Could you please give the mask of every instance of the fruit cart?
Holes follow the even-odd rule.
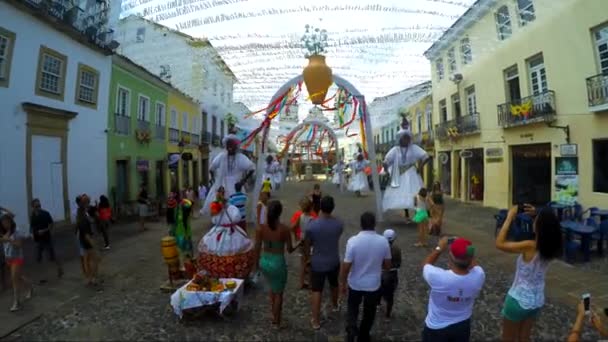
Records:
[[[171,297],[171,305],[175,313],[181,319],[198,316],[207,312],[213,312],[223,319],[227,319],[225,313],[238,311],[242,302],[243,296],[244,280],[235,278],[215,278],[198,273],[193,279],[173,293]]]

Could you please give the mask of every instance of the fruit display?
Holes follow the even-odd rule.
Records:
[[[201,291],[220,292],[224,291],[226,288],[218,278],[211,277],[204,275],[199,274],[195,274],[192,280],[186,287],[186,291]]]
[[[228,280],[230,281],[226,281],[225,284],[224,284],[227,289],[231,290],[235,289],[237,284],[236,283],[234,280]]]

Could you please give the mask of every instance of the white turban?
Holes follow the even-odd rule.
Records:
[[[227,142],[231,140],[236,142],[238,146],[239,143],[240,145],[240,140],[236,135],[232,134],[228,134],[223,138],[222,143],[225,147],[227,144]]]
[[[413,136],[412,132],[408,129],[404,129],[402,128],[397,132],[397,136],[399,139],[404,136],[406,135],[412,138]]]

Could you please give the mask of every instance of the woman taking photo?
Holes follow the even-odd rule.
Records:
[[[512,224],[518,214],[519,206],[512,207],[496,239],[496,246],[500,251],[519,254],[516,263],[516,274],[512,285],[507,294],[502,311],[503,318],[502,335],[502,341],[529,341],[535,320],[544,304],[545,276],[550,261],[560,256],[562,252],[562,235],[559,220],[550,208],[544,208],[537,215],[535,207],[529,205],[523,205],[525,214],[535,217],[534,225],[535,240],[529,240],[517,242],[507,241],[507,237]]]
[[[33,289],[30,281],[25,278],[22,273],[23,263],[24,265],[23,242],[26,237],[17,230],[14,220],[14,214],[8,210],[0,207],[0,242],[2,243],[6,262],[10,270],[13,289],[13,303],[10,309],[11,313],[19,310],[19,292],[28,289],[24,297],[27,299],[31,298]]]
[[[285,248],[288,253],[292,253],[295,249],[292,245],[291,232],[288,227],[279,222],[283,207],[279,201],[274,200],[268,203],[266,223],[261,225],[256,231],[255,256],[257,264],[254,268],[254,273],[258,266],[270,286],[270,295],[272,314],[272,327],[280,327],[283,295],[287,280],[287,266],[285,258]]]

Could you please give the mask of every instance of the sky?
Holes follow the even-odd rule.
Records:
[[[326,52],[327,64],[339,75],[351,82],[365,96],[368,104],[375,98],[390,94],[430,79],[430,64],[422,54],[475,0],[402,0],[398,1],[368,0],[196,0],[122,0],[122,16],[137,14],[193,36],[209,39],[238,78],[239,83],[235,85],[234,100],[242,102],[253,110],[261,109],[267,106],[272,96],[285,82],[301,73],[307,62],[300,41],[307,24],[327,30],[329,47]]]

